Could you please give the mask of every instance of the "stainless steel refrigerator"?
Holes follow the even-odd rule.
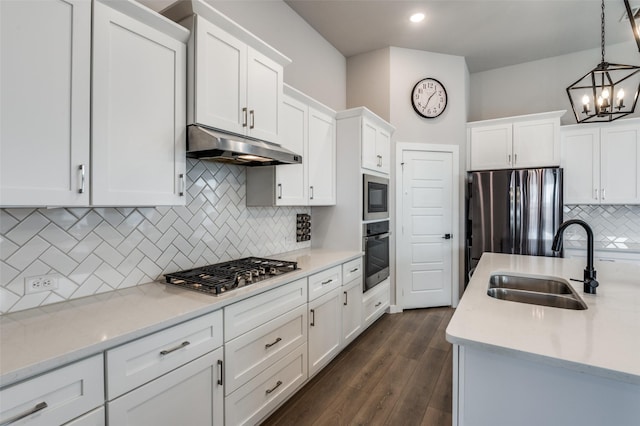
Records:
[[[562,222],[562,168],[540,168],[534,169],[484,171],[470,172],[467,191],[467,273],[472,272],[479,260],[483,252],[503,253],[544,256],[554,256],[551,246],[554,234]]]

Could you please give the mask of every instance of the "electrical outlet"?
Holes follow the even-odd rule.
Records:
[[[54,275],[42,275],[44,276],[26,277],[25,280],[25,293],[30,294],[54,290],[58,288],[58,276]]]

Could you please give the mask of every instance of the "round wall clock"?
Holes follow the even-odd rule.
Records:
[[[416,83],[412,91],[411,98],[411,102],[414,110],[421,116],[427,118],[435,118],[442,114],[447,105],[447,93],[443,84],[434,78],[424,78]]]

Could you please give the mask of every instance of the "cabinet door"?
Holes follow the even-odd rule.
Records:
[[[600,145],[600,134],[598,128],[578,128],[576,129],[562,131],[562,159],[564,190],[563,198],[565,204],[599,204],[600,185],[599,181]]]
[[[552,120],[540,120],[521,122],[517,122],[513,124],[513,159],[512,164],[514,168],[556,166],[560,165],[559,120],[554,119]]]
[[[102,406],[94,410],[65,424],[65,426],[105,426],[106,422],[105,408]]]
[[[103,4],[94,2],[92,124],[92,204],[126,206],[184,205],[185,143],[186,45],[163,33]]]
[[[196,20],[195,31],[195,81],[194,94],[195,112],[194,119],[196,123],[245,135],[248,116],[246,109],[247,95],[246,89],[247,73],[247,45],[202,18],[198,16]]]
[[[341,288],[343,300],[342,303],[342,346],[344,347],[356,338],[362,332],[362,278],[352,281]]]
[[[0,206],[72,206],[89,204],[90,100],[91,0],[46,0],[42,1],[2,0],[0,4],[0,72],[2,76],[0,86]],[[84,184],[81,169],[84,165]]]
[[[309,162],[308,154],[307,131],[308,125],[307,118],[308,107],[303,103],[289,97],[285,97],[283,102],[281,128],[281,142],[282,146],[303,156],[303,163],[276,166],[276,205],[283,206],[299,206],[308,204],[308,186],[307,177],[304,172]]]
[[[499,125],[476,127],[471,128],[470,154],[471,156],[471,170],[482,170],[510,168],[512,163],[512,142],[513,138],[512,129],[512,124]]]
[[[279,126],[281,115],[283,89],[283,70],[282,66],[253,49],[248,48],[247,63],[247,97],[248,119],[248,135],[255,138],[275,143],[280,143]]]
[[[377,156],[376,141],[378,130],[377,126],[363,117],[362,121],[361,150],[362,150],[361,167],[364,168],[376,171],[380,171],[379,160]]]
[[[600,146],[601,154],[601,171],[600,175],[601,193],[601,203],[606,204],[640,204],[640,127],[636,125],[620,126],[609,126],[601,128],[601,142]]]
[[[308,143],[309,147],[308,151],[309,161],[306,163],[308,167],[309,191],[309,205],[335,205],[336,201],[336,135],[335,118],[309,107]]]
[[[116,425],[164,425],[168,426],[188,424],[193,425],[223,425],[223,390],[221,368],[223,352],[222,347],[211,352],[112,401],[107,403],[109,424]]]
[[[379,169],[380,172],[388,174],[390,171],[390,162],[391,158],[390,153],[390,143],[391,137],[389,133],[379,129],[376,136],[376,154],[378,157],[380,166]]]
[[[323,367],[339,352],[341,339],[342,327],[341,313],[342,311],[342,294],[339,288],[310,302],[309,306],[309,377],[317,372]]]

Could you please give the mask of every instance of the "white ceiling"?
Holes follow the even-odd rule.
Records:
[[[383,0],[283,0],[346,57],[390,46],[416,49],[465,57],[471,73],[492,69],[593,48],[600,47],[600,0],[426,0],[419,1]],[[632,33],[628,21],[619,22],[621,17],[626,15],[623,0],[605,0],[606,45],[632,40]],[[410,24],[407,17],[414,12],[423,12],[427,17],[421,24]],[[157,10],[172,2],[167,0],[139,0]],[[630,53],[630,62],[640,62],[640,58]],[[631,0],[631,6],[640,5],[640,0]],[[594,64],[601,58],[596,57]]]

